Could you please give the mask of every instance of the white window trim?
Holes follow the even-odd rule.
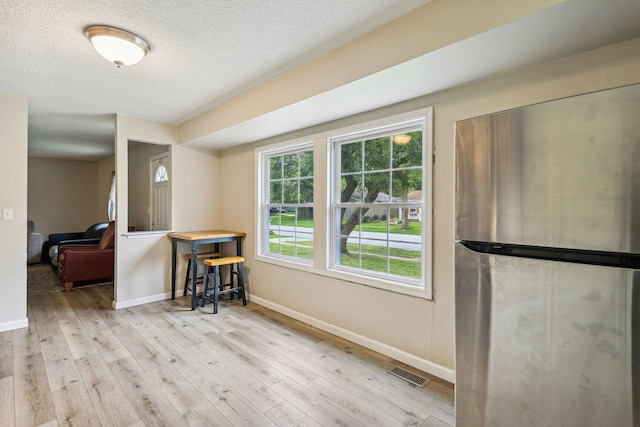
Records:
[[[255,153],[256,183],[256,228],[258,232],[255,257],[258,261],[356,284],[425,299],[433,300],[433,164],[432,157],[434,152],[433,139],[433,108],[426,108],[318,133],[304,137],[256,148]],[[329,140],[350,136],[356,137],[365,130],[393,126],[400,123],[413,121],[419,119],[425,119],[423,134],[423,165],[425,198],[424,202],[423,237],[424,257],[423,261],[424,273],[424,287],[411,286],[401,282],[361,275],[350,271],[333,270],[329,268],[331,257],[331,216],[332,152]],[[262,178],[264,171],[263,159],[265,155],[296,151],[314,144],[314,237],[314,257],[313,266],[299,261],[273,257],[260,253],[260,249],[264,243],[262,233],[263,229],[261,225],[265,219],[261,208],[265,182]]]

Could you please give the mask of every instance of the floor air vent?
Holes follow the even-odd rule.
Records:
[[[393,369],[386,371],[393,375],[403,379],[417,386],[422,387],[427,383],[427,379],[420,376],[414,374],[403,369],[398,367],[394,367]]]

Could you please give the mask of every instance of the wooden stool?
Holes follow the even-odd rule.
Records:
[[[242,265],[245,258],[238,256],[231,256],[229,257],[210,259],[205,259],[204,264],[208,266],[208,270],[206,274],[201,306],[204,307],[208,302],[213,301],[213,312],[215,315],[218,311],[218,303],[220,295],[230,294],[231,298],[235,295],[242,299],[243,305],[246,305],[246,299],[243,276]],[[226,284],[222,284],[220,270],[221,265],[230,265],[230,283]],[[211,287],[213,288],[209,293],[213,294],[212,296],[207,294]],[[237,263],[237,271],[234,271],[234,267]],[[236,277],[236,284],[234,287],[234,277]],[[223,289],[228,286],[230,289]]]
[[[185,297],[190,289],[191,278],[190,276],[191,270],[191,264],[192,254],[188,252],[185,256],[187,263],[187,268],[185,277],[184,292]],[[197,253],[197,260],[217,258],[223,255],[219,252],[209,252],[205,253]],[[200,284],[204,282],[204,277],[196,277],[196,284]]]

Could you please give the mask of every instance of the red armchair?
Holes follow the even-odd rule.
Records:
[[[74,282],[107,278],[113,277],[114,267],[114,251],[115,229],[115,222],[110,222],[99,243],[91,245],[60,245],[58,253],[58,268],[57,273],[59,278],[64,284],[66,291],[71,291]]]

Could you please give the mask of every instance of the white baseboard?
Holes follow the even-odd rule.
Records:
[[[125,301],[112,301],[112,307],[116,310],[149,303],[166,300],[171,298],[171,292],[166,293],[153,295],[141,298],[134,299]],[[178,294],[177,290],[175,295],[182,295],[182,293]]]
[[[28,318],[24,318],[24,319],[9,322],[1,323],[0,324],[0,332],[4,332],[28,327],[29,323]]]
[[[453,383],[455,382],[455,374],[453,370],[442,366],[408,353],[404,351],[353,332],[301,313],[251,294],[250,301],[257,304],[273,310],[345,339],[409,365],[440,378]]]

